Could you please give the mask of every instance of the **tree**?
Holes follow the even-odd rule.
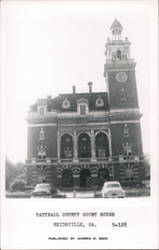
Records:
[[[10,187],[13,182],[18,179],[19,180],[25,181],[26,179],[26,168],[24,164],[20,162],[16,164],[12,163],[8,158],[6,158],[5,171],[5,184],[6,190],[9,190]]]
[[[25,189],[26,182],[20,179],[16,179],[10,186],[10,190],[13,191],[24,191]]]

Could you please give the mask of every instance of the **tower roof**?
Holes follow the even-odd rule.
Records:
[[[116,18],[110,28],[111,30],[118,29],[122,30],[123,29],[121,24],[120,23],[117,19],[118,18]]]

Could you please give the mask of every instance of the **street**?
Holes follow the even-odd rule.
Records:
[[[94,198],[95,194],[97,195],[100,192],[98,191],[79,191],[75,190],[77,191],[60,191],[60,193],[62,193],[66,195],[66,198]],[[126,198],[130,198],[134,199],[135,198],[150,197],[150,190],[146,188],[130,188],[125,190],[126,194]],[[31,196],[31,191],[19,192],[21,191],[15,192],[11,192],[7,191],[6,194],[6,198],[30,198]],[[42,196],[41,198],[43,198]],[[99,196],[98,198],[100,198]]]
[[[69,191],[71,192],[65,192],[65,193],[68,199],[69,198],[94,198],[94,192],[92,191],[79,191],[73,192]],[[144,196],[146,195],[142,196],[137,196],[133,195],[135,196],[127,196],[124,198],[133,198],[131,199],[136,198],[141,198],[150,197],[148,196]],[[114,199],[113,197],[112,199]]]

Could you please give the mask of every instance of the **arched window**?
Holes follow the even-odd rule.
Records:
[[[73,143],[72,136],[68,134],[66,134],[62,136],[61,139],[61,158],[73,158]]]
[[[121,57],[121,52],[118,48],[117,53],[117,58],[121,60],[122,56]]]
[[[79,135],[78,142],[78,154],[79,158],[91,158],[91,152],[90,139],[89,135],[85,133],[83,133]]]
[[[109,156],[109,145],[108,138],[105,134],[101,132],[102,133],[98,133],[95,139],[96,147],[96,157],[100,158],[104,157]]]

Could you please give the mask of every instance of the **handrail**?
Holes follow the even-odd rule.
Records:
[[[108,157],[96,157],[96,162],[104,161],[107,162],[129,162],[140,161],[144,161],[145,157],[144,155],[129,155],[131,156],[123,155],[114,155],[116,156]],[[60,162],[63,163],[71,162],[72,163],[74,162],[74,158],[59,158],[61,159],[53,158],[46,158],[40,159],[36,158],[33,158],[25,160],[26,164],[34,164],[39,163],[48,164]],[[88,162],[92,163],[91,158],[77,158],[76,161],[77,159],[79,163],[82,162]]]

